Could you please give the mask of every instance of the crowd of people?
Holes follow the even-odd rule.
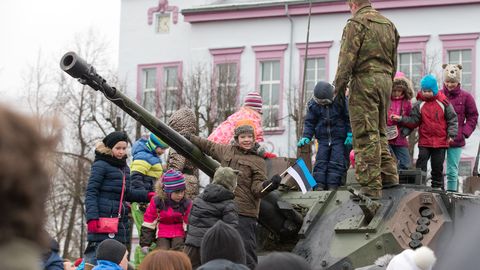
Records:
[[[279,174],[267,179],[265,159],[276,157],[259,146],[264,137],[261,125],[262,101],[260,94],[252,92],[247,95],[243,106],[218,127],[207,139],[196,135],[195,116],[191,110],[183,108],[173,114],[167,124],[222,165],[215,171],[212,182],[200,193],[197,168],[172,148],[165,163],[160,158],[169,146],[154,134],[134,142],[132,149],[133,163],[127,164],[128,135],[124,132],[115,131],[105,136],[97,145],[85,195],[85,214],[87,222],[87,245],[82,258],[73,262],[61,260],[57,241],[48,238],[44,230],[45,202],[39,194],[47,194],[49,186],[47,169],[41,160],[54,148],[56,139],[46,137],[37,131],[34,120],[0,107],[0,159],[4,167],[0,172],[1,183],[0,206],[4,215],[0,224],[0,269],[30,269],[125,270],[129,269],[152,270],[231,269],[312,269],[305,259],[291,253],[274,252],[258,262],[257,254],[256,231],[261,198],[279,187],[281,179]],[[368,0],[348,0],[353,16],[344,28],[337,72],[334,85],[321,81],[313,89],[314,95],[308,104],[303,133],[298,146],[309,144],[315,137],[318,147],[313,172],[317,190],[335,190],[342,185],[342,178],[348,165],[348,148],[353,145],[355,174],[364,195],[377,199],[382,196],[382,188],[398,183],[398,169],[411,168],[407,136],[417,126],[419,134],[419,155],[415,166],[425,171],[430,159],[432,171],[432,188],[444,191],[443,164],[447,155],[447,191],[458,191],[458,170],[462,147],[477,125],[478,111],[473,97],[460,86],[462,65],[444,65],[443,87],[439,89],[437,79],[431,73],[422,78],[416,100],[412,105],[415,88],[404,74],[396,71],[399,35],[393,23],[373,8]],[[132,225],[131,216],[138,229],[141,245],[134,251],[133,264],[129,262]],[[394,259],[389,269],[407,269],[404,258],[413,258],[412,251],[406,251]],[[43,266],[38,265],[38,256],[42,252]],[[428,268],[433,264],[435,258],[430,256]]]

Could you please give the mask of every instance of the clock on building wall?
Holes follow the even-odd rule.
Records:
[[[170,28],[170,24],[171,18],[170,20],[170,15],[169,13],[167,14],[157,14],[157,23],[156,32],[159,33],[169,33]]]

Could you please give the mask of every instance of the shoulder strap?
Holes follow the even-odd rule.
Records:
[[[122,181],[122,188],[120,200],[118,214],[118,218],[122,217],[121,216],[122,205],[124,194],[126,178],[126,173],[124,171],[120,170],[123,176]]]

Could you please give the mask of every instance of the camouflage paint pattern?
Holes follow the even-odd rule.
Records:
[[[392,86],[393,79],[396,69],[399,35],[393,23],[379,13],[370,6],[366,6],[359,9],[353,17],[349,19],[344,29],[342,39],[337,71],[335,81],[336,93],[340,95],[344,94],[348,85],[350,92],[349,101],[350,119],[351,123],[356,164],[356,178],[362,186],[367,186],[374,191],[382,188],[382,183],[398,183],[398,175],[395,161],[389,151],[386,135],[386,121]]]

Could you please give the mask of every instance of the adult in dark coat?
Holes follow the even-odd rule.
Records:
[[[124,132],[115,131],[106,136],[97,146],[95,152],[95,160],[91,168],[91,172],[87,187],[85,200],[87,225],[88,233],[87,237],[88,243],[84,255],[86,263],[96,264],[95,254],[98,244],[104,240],[109,238],[114,239],[128,246],[130,243],[130,222],[128,216],[129,209],[126,202],[148,202],[150,196],[155,195],[145,190],[137,190],[131,189],[130,178],[130,171],[126,161],[126,152],[128,137]],[[102,217],[119,217],[118,213],[123,182],[125,178],[125,182],[124,195],[117,233],[102,233],[98,232],[98,220]]]
[[[189,223],[184,252],[188,255],[192,263],[194,269],[201,265],[200,258],[200,248],[202,239],[208,229],[212,227],[219,219],[230,225],[237,228],[238,222],[238,212],[233,200],[235,196],[234,193],[237,183],[237,171],[227,167],[219,167],[215,172],[212,184],[207,185],[204,191],[194,200],[189,219]]]

